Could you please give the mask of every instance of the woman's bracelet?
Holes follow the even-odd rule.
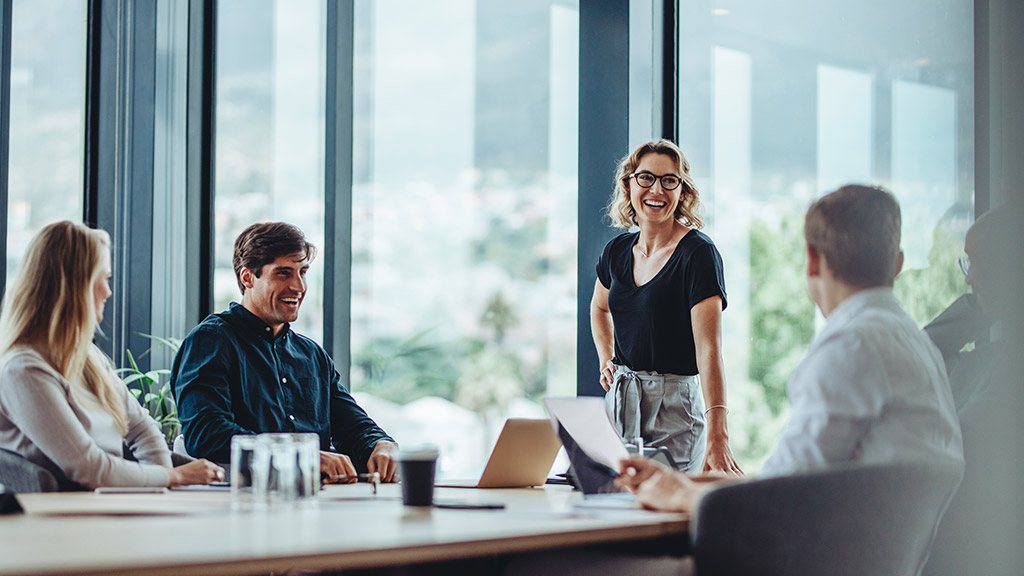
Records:
[[[723,409],[726,415],[730,414],[727,406],[722,404],[714,405],[706,409],[704,412],[705,418],[711,410],[716,409]]]

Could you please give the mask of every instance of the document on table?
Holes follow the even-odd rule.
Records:
[[[628,458],[629,454],[614,428],[606,409],[604,399],[596,397],[582,397],[556,398],[545,398],[544,402],[550,416],[564,427],[583,451],[592,459],[614,470],[618,470],[622,459]]]
[[[27,515],[64,516],[173,516],[217,514],[229,509],[231,500],[222,494],[201,493],[125,494],[99,494],[83,492],[56,492],[54,493],[30,493],[17,495],[18,500]]]

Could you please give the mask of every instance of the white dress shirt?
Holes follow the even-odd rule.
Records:
[[[790,418],[779,443],[761,471],[764,476],[785,475],[849,462],[878,463],[916,459],[940,459],[963,465],[961,434],[942,357],[928,338],[902,309],[890,288],[873,288],[856,293],[836,307],[812,342],[807,354],[790,377],[787,387],[790,404]]]

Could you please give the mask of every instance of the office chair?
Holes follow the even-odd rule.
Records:
[[[17,453],[0,448],[0,484],[4,485],[7,491],[17,493],[51,492],[59,490],[58,480],[50,471],[26,459]]]
[[[711,490],[700,500],[690,529],[697,576],[711,576],[731,574],[760,575],[840,576],[845,575],[902,576],[919,574],[926,560],[941,517],[961,479],[962,467],[924,462],[873,465],[858,465],[796,475],[743,482]]]

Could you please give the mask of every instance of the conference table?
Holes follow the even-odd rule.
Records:
[[[327,485],[313,503],[245,509],[233,504],[229,491],[175,490],[161,494],[54,493],[17,495],[25,514],[0,516],[0,574],[264,574],[295,569],[324,570],[367,569],[520,554],[551,553],[586,546],[639,542],[684,547],[690,521],[686,515],[584,506],[581,494],[566,486],[508,489],[436,488],[435,499],[471,503],[502,503],[505,509],[453,509],[404,507],[399,485],[383,485],[375,496],[369,484]]]

